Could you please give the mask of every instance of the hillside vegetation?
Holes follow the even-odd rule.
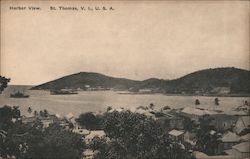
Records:
[[[136,92],[142,89],[149,89],[153,92],[163,93],[186,94],[219,94],[217,93],[226,94],[250,94],[250,71],[231,67],[225,68],[207,69],[191,73],[182,77],[172,80],[166,80],[154,78],[146,79],[148,80],[139,81],[122,78],[116,78],[103,75],[98,73],[82,72],[75,74],[69,75],[34,87],[31,89],[49,89],[47,90],[57,89],[70,88],[75,89],[79,88],[84,90],[87,86],[93,88],[113,89],[126,90],[132,90]]]

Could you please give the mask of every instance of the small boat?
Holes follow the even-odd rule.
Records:
[[[52,95],[68,95],[77,94],[79,93],[75,90],[51,90],[50,93]]]
[[[10,97],[13,98],[29,98],[29,95],[24,95],[26,94],[19,92],[21,91],[18,91],[15,93],[10,94]]]

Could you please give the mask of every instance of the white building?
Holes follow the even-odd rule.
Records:
[[[87,144],[91,142],[94,137],[98,137],[101,138],[106,136],[105,132],[102,130],[93,130],[95,131],[90,131],[90,133],[89,134],[85,136],[85,141]]]
[[[175,140],[182,141],[184,140],[184,132],[182,131],[176,130],[174,129],[169,132],[168,133],[170,137],[171,138]]]
[[[180,113],[181,115],[189,118],[192,120],[198,121],[200,117],[201,117],[205,115],[209,115],[213,114],[213,113],[207,110],[203,110],[195,108],[189,107],[185,107]]]

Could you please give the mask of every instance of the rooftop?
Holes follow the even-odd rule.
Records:
[[[231,149],[223,151],[227,154],[231,156],[233,156],[234,152],[233,153],[233,149]]]
[[[174,129],[169,132],[167,133],[170,135],[175,136],[179,136],[185,133],[182,131],[176,130]]]
[[[73,129],[73,132],[79,134],[83,135],[87,135],[90,134],[90,131],[86,129]]]
[[[250,153],[250,143],[248,142],[245,142],[238,144],[232,147],[232,148],[244,153]]]
[[[250,116],[243,116],[238,120],[242,120],[243,123],[245,127],[246,127],[250,126]]]
[[[83,152],[85,156],[93,156],[94,155],[94,151],[90,149],[87,149]]]
[[[229,131],[223,135],[221,139],[222,142],[239,142],[241,140],[239,136],[235,133]]]
[[[105,132],[102,130],[97,130],[93,131],[89,131],[91,132],[84,138],[87,139],[92,139],[97,136],[97,137],[101,137],[105,136]]]
[[[202,152],[196,151],[194,151],[193,154],[196,159],[235,159],[235,157],[230,155],[221,155],[213,156],[209,156],[206,154]]]
[[[250,133],[249,133],[245,135],[240,137],[243,141],[250,141]]]
[[[209,114],[213,114],[213,113],[207,110],[203,110],[195,108],[190,107],[186,107],[180,112],[188,114],[193,114],[198,116],[202,116],[207,114],[211,115]]]

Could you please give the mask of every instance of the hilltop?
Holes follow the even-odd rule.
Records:
[[[210,94],[223,93],[223,91],[226,95],[227,93],[232,94],[250,94],[250,71],[234,68],[230,68],[226,67],[228,68],[222,68],[208,69],[195,72],[189,74],[180,78],[173,80],[169,81],[166,85],[165,90],[168,92],[174,92],[179,93],[183,92],[188,93],[201,93]]]
[[[96,88],[113,89],[126,90],[132,90],[136,92],[143,89],[148,89],[154,92],[162,93],[187,94],[250,94],[250,71],[231,67],[224,68],[220,68],[208,69],[197,71],[176,79],[172,80],[168,80],[153,78],[141,81],[132,80],[123,78],[118,78],[112,77],[97,73],[87,72],[82,72],[75,74],[70,75],[39,85],[30,89],[56,89],[71,88],[78,89],[76,88],[85,89],[87,85],[87,87]]]
[[[81,72],[79,73],[78,73],[62,77],[58,79],[39,85],[32,88],[30,89],[48,89],[50,90],[55,89],[59,89],[68,88],[75,89],[79,88],[84,89],[88,86],[95,88],[99,87],[104,88],[111,88],[124,89],[128,89],[132,87],[138,83],[138,81],[121,78],[110,77],[102,74],[90,72]]]

